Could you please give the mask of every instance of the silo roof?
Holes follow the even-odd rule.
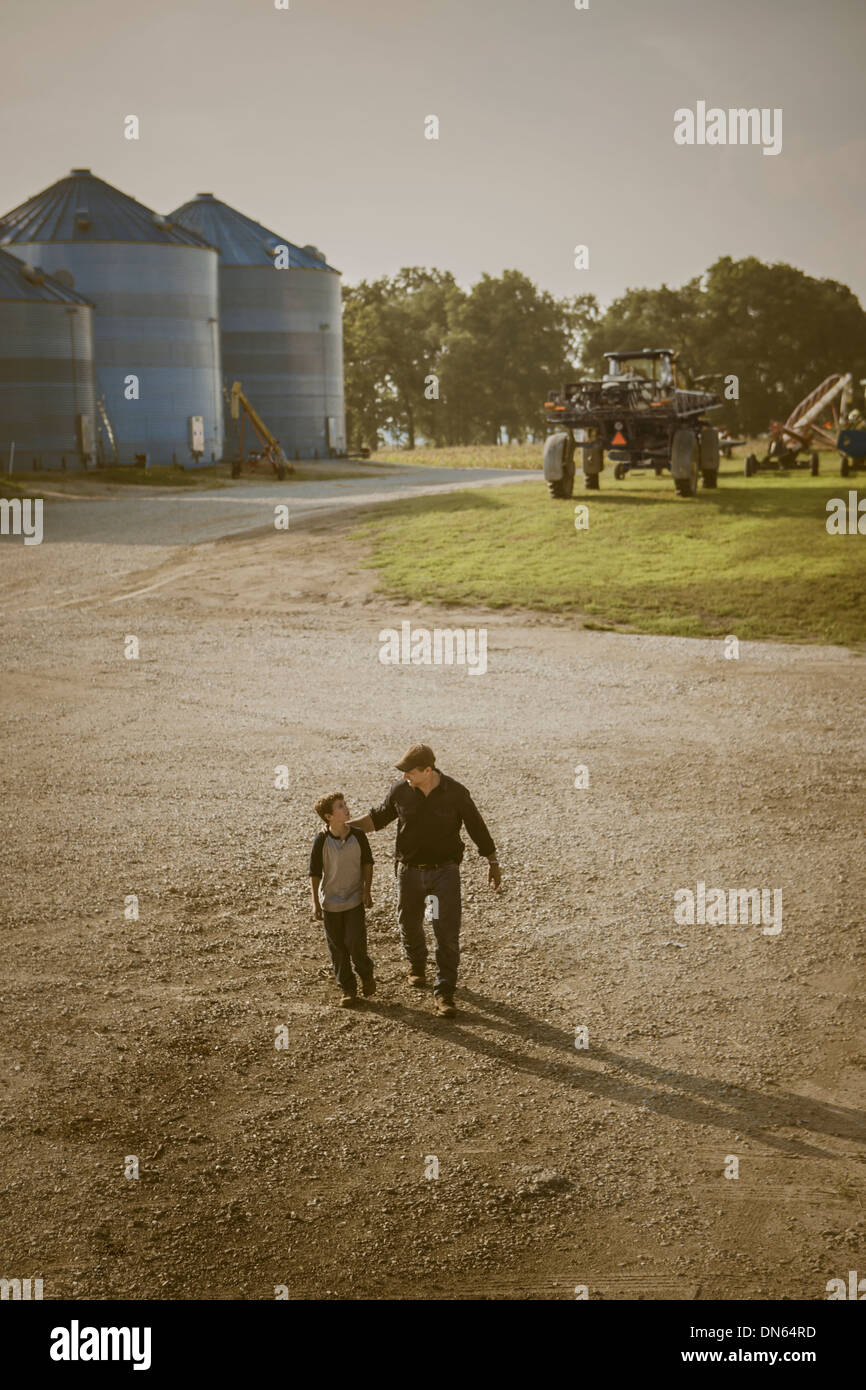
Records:
[[[0,249],[0,301],[30,301],[63,303],[93,307],[90,301],[39,268],[33,268],[10,253]]]
[[[289,249],[289,268],[300,268],[335,271],[313,247],[301,248],[208,193],[198,193],[195,198],[175,209],[169,216],[171,221],[179,223],[197,233],[218,250],[220,264],[232,266],[273,266],[273,247],[284,244]]]
[[[74,169],[66,176],[0,218],[0,245],[35,242],[59,242],[86,243],[113,242],[124,243],[145,242],[203,247],[208,244],[188,227],[177,226],[85,169]]]

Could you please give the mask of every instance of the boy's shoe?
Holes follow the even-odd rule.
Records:
[[[370,997],[376,993],[376,979],[372,975],[367,979],[362,981],[362,993],[364,997]]]
[[[414,987],[420,989],[425,987],[427,982],[425,972],[423,968],[419,970],[414,967],[410,967],[408,974],[409,983]]]
[[[453,1001],[441,995],[434,996],[434,1006],[437,1014],[444,1017],[454,1017],[456,1014],[456,1008]]]
[[[346,1008],[354,1006],[356,1002],[356,995],[352,994],[343,994],[340,1000],[340,1006]]]

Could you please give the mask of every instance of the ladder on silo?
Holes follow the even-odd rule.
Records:
[[[103,467],[110,462],[116,465],[120,462],[114,431],[107,410],[103,396],[97,393],[96,400],[96,405],[100,423],[98,443],[98,448],[100,459],[100,463]],[[106,458],[105,438],[107,438],[111,451],[111,459]]]

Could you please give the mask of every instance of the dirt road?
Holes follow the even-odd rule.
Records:
[[[620,636],[523,614],[410,609],[381,597],[356,545],[332,519],[300,532],[196,546],[103,543],[0,547],[3,754],[2,1275],[45,1277],[45,1297],[272,1298],[279,1285],[293,1298],[573,1298],[581,1285],[595,1298],[825,1298],[827,1281],[864,1267],[863,716],[864,659],[841,650],[744,644],[734,661],[716,643]],[[394,927],[390,829],[378,835],[370,943],[381,983],[376,998],[350,1014],[337,1008],[320,927],[309,918],[306,866],[317,795],[340,788],[359,814],[384,793],[395,756],[421,737],[433,743],[443,769],[470,786],[494,833],[506,879],[501,896],[492,896],[472,846],[465,859],[460,1014],[444,1021],[405,982]],[[417,625],[488,628],[488,672],[380,664],[378,632],[409,618]],[[676,924],[674,894],[698,884],[783,890],[783,929]],[[589,788],[575,790],[575,765],[588,767]],[[289,790],[274,789],[277,767],[288,767]],[[124,658],[130,635],[139,638],[139,659]]]

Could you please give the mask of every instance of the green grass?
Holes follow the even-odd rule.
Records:
[[[719,488],[692,499],[676,498],[670,476],[638,475],[617,483],[606,466],[599,493],[584,492],[579,481],[571,501],[551,501],[542,481],[431,498],[418,498],[381,508],[354,533],[370,542],[372,561],[388,594],[412,600],[581,614],[589,627],[700,637],[735,635],[741,638],[856,645],[866,642],[866,536],[830,536],[825,529],[827,498],[847,495],[859,478],[840,479],[835,454],[821,458],[825,476],[763,474],[747,481],[735,463],[723,464]],[[574,506],[585,503],[589,510],[589,530],[574,529]]]
[[[469,445],[444,447],[420,446],[413,450],[395,448],[379,450],[371,455],[370,462],[435,467],[474,468],[541,469],[544,449],[544,439],[533,443],[499,445]],[[767,439],[762,437],[747,440],[743,447],[735,451],[731,462],[723,459],[723,463],[740,464],[747,454],[754,452],[761,456],[767,452]]]

